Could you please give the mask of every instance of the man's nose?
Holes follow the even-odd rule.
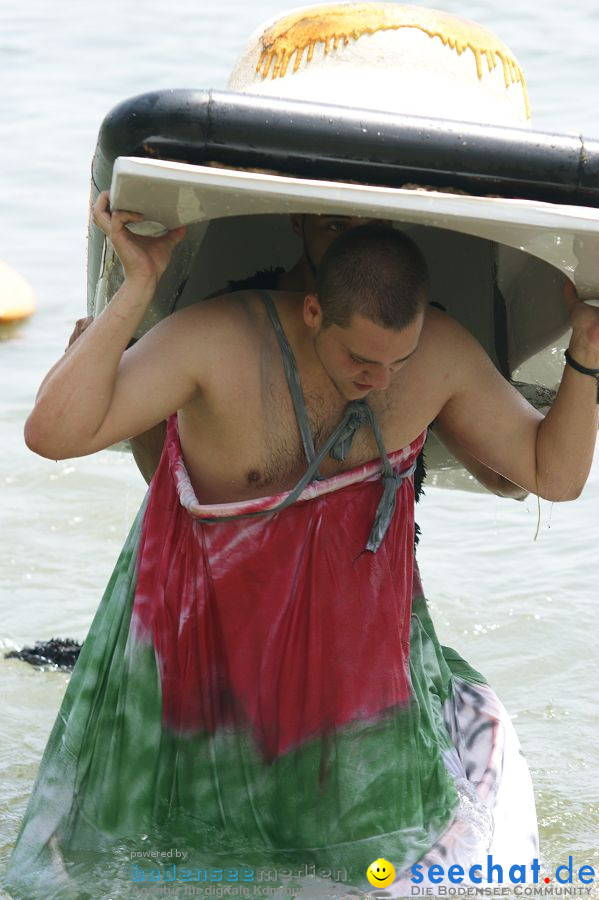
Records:
[[[381,366],[368,372],[369,377],[369,381],[372,385],[373,389],[378,390],[385,390],[390,385],[391,373],[386,367]]]

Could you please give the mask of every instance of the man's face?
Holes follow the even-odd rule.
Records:
[[[305,302],[305,322],[314,329],[314,347],[320,362],[341,395],[347,400],[363,399],[372,391],[383,391],[388,388],[394,375],[402,368],[417,349],[424,320],[424,312],[418,314],[410,324],[399,330],[386,328],[360,315],[355,314],[347,327],[332,325],[324,329],[316,308],[321,309],[314,295],[309,295]],[[311,302],[317,304],[310,309]]]
[[[310,267],[312,274],[314,274],[328,248],[338,236],[347,230],[360,225],[376,223],[390,225],[390,220],[334,215],[292,215],[291,219],[294,232],[302,239],[304,247],[304,255]]]

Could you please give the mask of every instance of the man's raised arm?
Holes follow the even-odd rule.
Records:
[[[571,363],[566,365],[555,402],[545,418],[528,404],[496,371],[478,344],[458,326],[452,340],[452,351],[456,364],[451,371],[452,394],[439,415],[442,427],[472,455],[516,484],[548,500],[557,501],[574,499],[578,497],[587,479],[592,462],[598,427],[597,378],[577,370],[576,366],[599,373],[599,309],[579,301],[572,283],[565,284],[565,298],[568,305],[572,330],[569,348]]]
[[[158,281],[168,266],[174,248],[184,236],[184,228],[178,229],[157,238],[134,236],[125,226],[142,218],[136,213],[110,212],[107,191],[99,196],[94,209],[94,219],[101,229],[108,234],[123,265],[125,280],[103,312],[69,348],[44,379],[25,427],[26,444],[34,451],[49,458],[58,459],[86,455],[156,424],[190,399],[197,387],[191,374],[181,362],[177,368],[178,352],[169,353],[164,330],[152,337],[151,344],[162,344],[162,362],[170,362],[174,368],[171,378],[152,381],[152,369],[157,357],[151,359],[147,347],[137,345],[125,354],[125,349],[142,320],[154,294]],[[167,331],[177,333],[176,324]]]

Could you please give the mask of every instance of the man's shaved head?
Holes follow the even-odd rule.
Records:
[[[316,291],[323,314],[322,327],[336,325],[347,328],[353,315],[360,315],[386,328],[398,330],[411,323],[427,304],[429,283],[427,266],[422,254],[414,242],[403,233],[386,225],[369,224],[353,228],[338,237],[326,252],[318,268],[316,279]]]

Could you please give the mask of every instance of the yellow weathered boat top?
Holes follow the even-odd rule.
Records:
[[[472,21],[442,11],[417,6],[392,3],[349,3],[303,7],[266,23],[255,32],[231,76],[229,87],[236,91],[272,95],[429,116],[520,126],[529,124],[531,112],[524,74],[513,53],[492,31]]]

